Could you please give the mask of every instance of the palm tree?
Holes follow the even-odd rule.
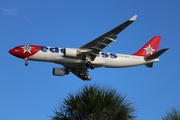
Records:
[[[64,99],[63,103],[59,108],[54,111],[55,115],[52,119],[53,120],[132,120],[136,117],[133,114],[135,110],[133,106],[132,108],[132,103],[128,102],[125,100],[125,96],[118,93],[115,89],[111,89],[106,87],[100,87],[97,85],[89,85],[91,86],[86,86],[81,89],[77,94],[69,94],[67,98]]]
[[[171,111],[167,111],[166,114],[162,119],[163,120],[180,120],[180,111],[176,108],[172,108]]]

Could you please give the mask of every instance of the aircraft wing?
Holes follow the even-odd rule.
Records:
[[[84,68],[77,68],[65,67],[66,69],[70,71],[75,75],[81,79],[84,80],[91,80],[91,79],[88,73],[88,70]]]
[[[108,47],[111,42],[115,42],[117,40],[114,40],[118,37],[116,35],[118,34],[133,22],[136,20],[137,16],[138,15],[134,15],[134,16],[120,25],[118,26],[106,33],[92,41],[80,47],[79,50],[83,53],[82,56],[87,56],[88,54],[89,59],[93,61],[96,57],[97,55],[98,57],[98,53],[103,50],[107,45]]]

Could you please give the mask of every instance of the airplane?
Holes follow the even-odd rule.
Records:
[[[48,62],[52,62],[64,66],[64,68],[53,68],[52,72],[54,76],[63,76],[68,74],[71,72],[81,79],[87,81],[91,80],[91,78],[88,72],[88,69],[101,68],[99,67],[114,68],[120,68],[136,66],[140,65],[144,65],[150,68],[152,68],[154,62],[158,62],[159,61],[158,57],[170,48],[165,48],[158,51],[157,52],[158,48],[161,38],[161,36],[155,36],[143,46],[143,47],[133,54],[120,54],[109,52],[105,52],[102,50],[106,47],[108,47],[111,42],[116,42],[117,35],[123,30],[136,20],[137,16],[138,15],[134,15],[133,17],[118,26],[106,33],[86,44],[78,48],[62,48],[45,46],[35,45],[21,45],[16,47],[9,50],[9,53],[17,57],[25,60],[25,64],[27,67],[28,63],[28,60],[37,61]]]

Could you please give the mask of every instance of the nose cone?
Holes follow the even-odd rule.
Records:
[[[9,52],[11,55],[18,57],[18,49],[16,48],[12,48],[14,49],[10,49]]]
[[[13,49],[10,49],[9,52],[12,56],[13,54]]]
[[[16,46],[16,47],[9,50],[9,53],[14,56],[20,58],[24,58],[22,59],[27,58],[34,55],[35,54],[39,51],[40,51],[41,46],[33,45],[22,45],[20,46]]]
[[[21,57],[22,50],[20,50],[20,47],[16,47],[9,50],[9,52],[10,54],[16,57]]]

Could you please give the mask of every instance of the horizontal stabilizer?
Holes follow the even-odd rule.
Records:
[[[155,53],[145,58],[146,61],[155,59],[159,57],[159,56],[169,49],[170,48],[166,48],[162,49]]]
[[[154,62],[145,64],[146,66],[147,67],[152,68],[153,67],[153,63]]]

